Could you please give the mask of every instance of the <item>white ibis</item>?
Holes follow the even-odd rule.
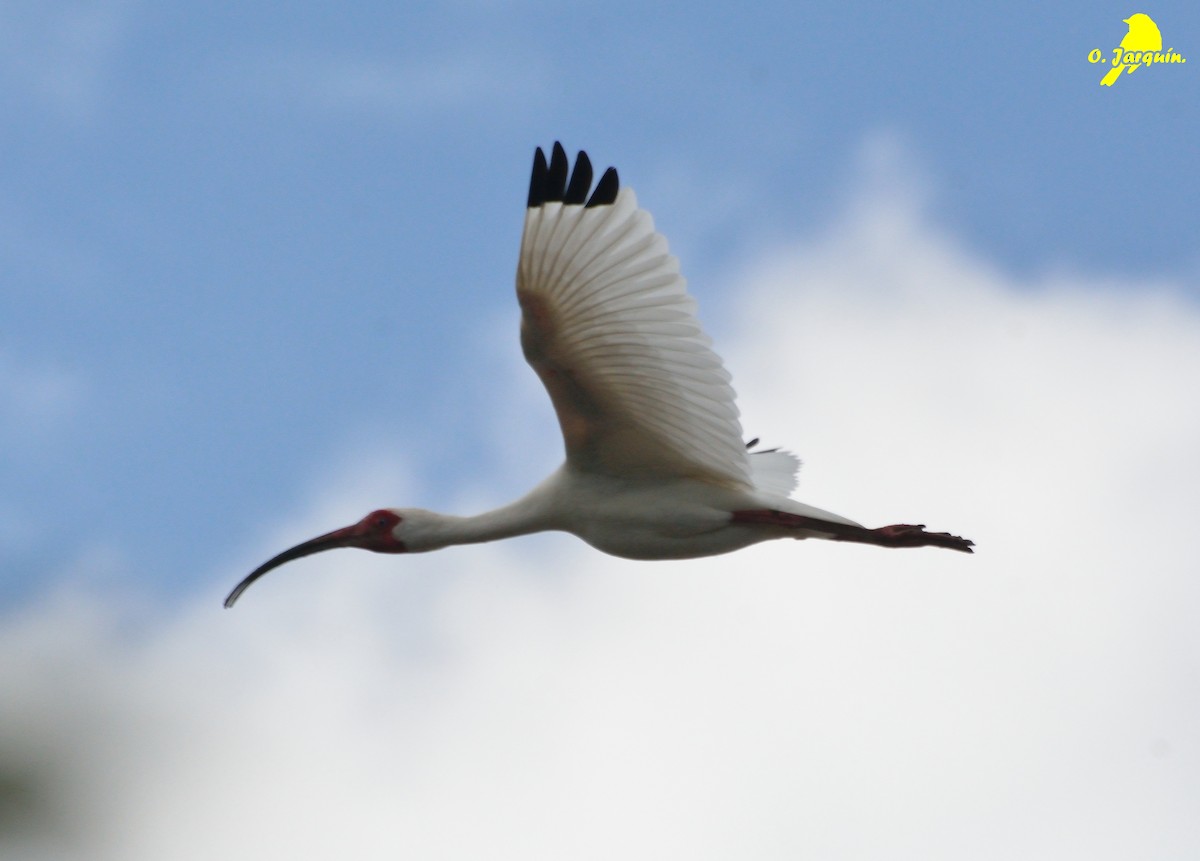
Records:
[[[276,566],[324,550],[351,546],[383,553],[414,553],[550,530],[570,532],[599,550],[620,557],[648,560],[694,558],[730,552],[765,540],[818,538],[895,547],[938,546],[971,553],[973,542],[948,533],[929,533],[920,525],[894,525],[870,529],[844,517],[790,499],[799,462],[792,454],[777,450],[753,452],[743,442],[730,378],[699,325],[676,260],[630,188],[620,188],[616,170],[610,166],[592,190],[592,168],[586,153],[580,152],[568,180],[568,161],[562,146],[556,142],[548,165],[540,147],[535,153],[517,273],[517,297],[522,310],[521,341],[524,355],[543,382],[557,414],[565,445],[565,463],[525,496],[496,510],[466,518],[416,509],[379,509],[354,524],[294,546],[262,564],[236,586],[224,603],[229,608],[249,585]]]

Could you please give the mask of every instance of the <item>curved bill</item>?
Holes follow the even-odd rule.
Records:
[[[254,582],[270,570],[293,560],[331,549],[362,546],[363,532],[361,524],[355,524],[325,534],[304,542],[280,553],[261,565],[244,578],[231,592],[225,600],[224,607],[231,608],[245,590]]]

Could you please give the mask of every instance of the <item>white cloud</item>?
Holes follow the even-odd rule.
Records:
[[[1200,371],[1200,313],[1164,285],[1103,285],[1083,276],[1018,283],[925,223],[902,196],[867,193],[825,238],[775,253],[737,283],[744,295],[741,337],[719,346],[731,361],[750,432],[805,456],[800,498],[872,523],[917,520],[975,538],[978,555],[785,542],[689,564],[640,564],[606,558],[561,535],[397,559],[341,551],[292,564],[254,587],[233,612],[220,611],[218,591],[160,621],[134,620],[97,595],[63,595],[6,622],[0,637],[0,771],[44,817],[9,842],[40,858],[86,845],[88,858],[574,858],[1077,858],[1186,857],[1200,848],[1200,703],[1190,500],[1200,478],[1200,410],[1191,388]],[[285,540],[338,525],[352,495],[374,500],[388,476],[378,471],[314,504]]]

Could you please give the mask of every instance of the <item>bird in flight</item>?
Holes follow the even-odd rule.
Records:
[[[330,549],[352,547],[384,553],[415,553],[551,530],[570,532],[599,550],[620,557],[645,560],[681,559],[723,554],[766,540],[815,538],[896,547],[936,546],[971,553],[973,541],[907,523],[870,529],[844,517],[791,499],[799,460],[781,450],[751,451],[757,441],[744,445],[730,377],[699,324],[676,259],[629,187],[621,188],[616,170],[610,166],[592,188],[593,171],[586,152],[579,152],[572,172],[561,144],[555,143],[548,163],[541,148],[535,152],[517,273],[523,353],[549,393],[564,439],[565,463],[522,498],[485,514],[461,517],[408,508],[378,509],[356,523],[306,541],[271,558],[246,576],[225,599],[230,608],[252,582],[284,563]]]

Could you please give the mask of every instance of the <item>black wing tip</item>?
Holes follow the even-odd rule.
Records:
[[[529,208],[539,207],[548,202],[561,202],[565,205],[583,205],[587,207],[610,205],[615,202],[619,188],[619,180],[616,168],[608,167],[589,197],[593,172],[591,162],[584,150],[578,153],[573,171],[568,171],[568,161],[566,153],[560,142],[555,141],[549,162],[540,146],[535,152],[527,204]]]
[[[539,146],[535,153],[531,176],[527,207],[532,208],[540,206],[545,202],[547,191],[548,169],[547,164],[543,150]]]
[[[616,168],[608,167],[602,176],[585,207],[591,207],[614,204],[619,190],[619,180]]]
[[[585,151],[580,151],[577,156],[575,164],[563,200],[564,205],[581,205],[585,204],[592,180],[593,172],[590,160]]]

